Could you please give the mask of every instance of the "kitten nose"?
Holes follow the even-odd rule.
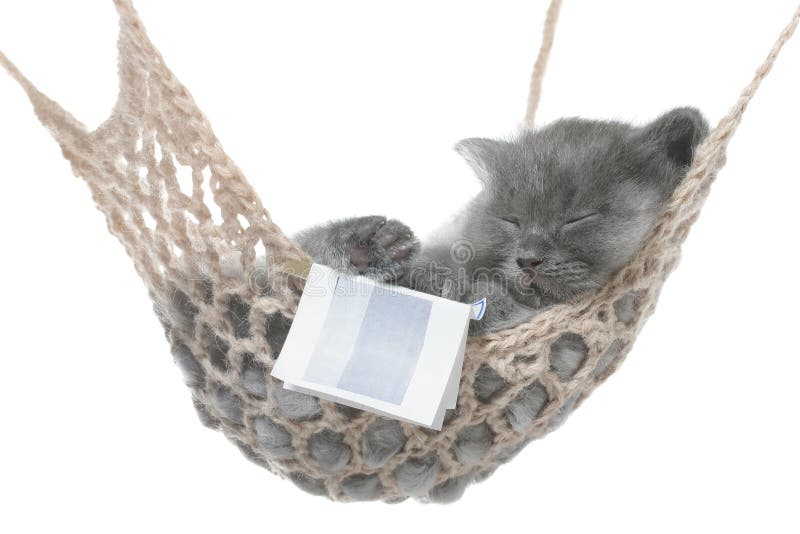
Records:
[[[516,261],[520,268],[525,269],[534,269],[541,264],[542,264],[542,260],[535,258],[518,258]]]

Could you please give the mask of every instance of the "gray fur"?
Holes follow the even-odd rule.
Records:
[[[277,459],[290,459],[294,457],[294,450],[292,444],[292,438],[288,431],[280,425],[267,418],[261,417],[257,417],[254,421],[255,432],[260,446],[270,456]]]
[[[473,479],[476,482],[481,482],[489,478],[493,474],[494,474],[499,466],[493,466],[477,470],[474,472]]]
[[[541,410],[550,399],[545,388],[540,382],[536,381],[523,389],[517,397],[511,401],[506,409],[506,417],[509,423],[516,432],[524,433],[530,429]]]
[[[268,372],[265,366],[256,360],[255,356],[250,353],[246,353],[243,357],[242,372],[242,385],[247,392],[255,397],[263,399],[267,397],[267,381],[266,379]]]
[[[199,310],[197,308],[183,291],[173,287],[172,293],[165,303],[156,306],[156,310],[159,316],[169,324],[171,328],[176,329],[189,335],[193,335],[196,316]]]
[[[222,371],[227,371],[229,363],[228,358],[228,352],[230,345],[221,337],[214,333],[211,329],[207,328],[204,338],[206,351],[209,355],[211,363],[218,369]]]
[[[226,315],[227,320],[231,324],[235,337],[241,339],[250,337],[250,323],[249,319],[250,307],[239,295],[235,294],[228,297],[228,309]]]
[[[465,139],[456,145],[483,185],[482,191],[432,239],[421,245],[406,226],[376,215],[332,222],[303,231],[295,238],[316,261],[340,269],[398,283],[425,292],[468,303],[486,297],[489,302],[483,321],[472,323],[472,333],[504,329],[526,321],[544,307],[569,300],[598,287],[637,251],[668,199],[684,176],[697,145],[708,132],[706,121],[695,108],[677,108],[641,128],[618,122],[572,118],[560,120],[534,131],[526,131],[509,140]]]
[[[627,324],[633,321],[635,314],[635,306],[638,294],[634,291],[625,294],[616,301],[613,305],[617,319],[621,322]]]
[[[269,468],[267,463],[261,455],[259,454],[248,445],[236,439],[230,439],[231,442],[235,444],[246,458],[260,466],[265,468]]]
[[[224,417],[235,424],[243,424],[243,408],[241,399],[237,396],[228,388],[224,386],[216,386],[211,393],[211,405]]]
[[[453,409],[447,409],[445,410],[445,414],[443,418],[443,426],[447,425],[457,417],[458,413],[458,407],[457,407]]]
[[[310,436],[309,443],[309,449],[311,457],[323,471],[331,473],[340,472],[348,463],[352,455],[352,451],[348,445],[344,443],[344,438],[343,434],[335,432],[329,429],[324,429]]]
[[[499,463],[507,463],[518,455],[527,445],[530,441],[530,439],[526,439],[521,442],[515,445],[506,448],[502,450],[497,454],[496,458]]]
[[[365,413],[363,410],[349,406],[337,403],[335,406],[336,410],[340,413],[346,418],[351,420],[356,418],[360,416]]]
[[[642,128],[616,122],[565,119],[508,140],[466,139],[456,147],[482,183],[482,189],[449,224],[422,245],[404,224],[375,215],[326,223],[300,233],[296,239],[316,262],[464,302],[486,297],[489,303],[484,321],[471,324],[472,333],[498,330],[521,323],[549,305],[567,301],[598,287],[635,254],[674,189],[683,178],[697,144],[707,134],[706,122],[695,109],[676,109]],[[209,387],[210,408],[194,402],[205,425],[244,424],[243,401],[273,395],[279,416],[297,422],[320,419],[322,412],[317,398],[288,390],[269,379],[266,366],[249,353],[242,354],[210,329],[197,331],[211,361],[200,363],[181,339],[194,339],[195,328],[208,328],[197,320],[198,310],[181,290],[156,308],[172,342],[174,358],[190,388],[205,385],[207,364],[221,371],[241,374],[244,399],[225,386]],[[450,502],[460,497],[468,484],[488,473],[470,473],[435,484],[442,468],[436,452],[408,458],[392,472],[402,493],[437,502]],[[400,422],[378,418],[363,432],[360,455],[366,469],[378,469],[406,447],[407,437]],[[258,447],[236,441],[243,453],[262,465],[266,459],[293,460],[296,453],[287,424],[261,416],[252,419]],[[311,457],[323,473],[340,473],[353,459],[354,452],[341,434],[325,429],[310,436],[308,445]],[[517,433],[527,433],[551,399],[543,385],[536,380],[517,395],[504,410],[507,422]],[[587,361],[587,343],[575,334],[566,334],[550,345],[549,365],[561,381],[570,381]],[[461,430],[452,446],[452,457],[463,465],[479,465],[491,448],[495,436],[485,422]],[[368,472],[344,477],[336,490],[351,500],[374,500],[382,490],[379,477]],[[226,319],[234,339],[247,339],[262,328],[250,323],[250,308],[236,296],[228,298]],[[509,385],[490,365],[479,367],[473,386],[477,400],[489,403]],[[279,354],[292,321],[279,313],[272,313],[263,324],[273,359]],[[287,476],[306,492],[327,496],[326,481],[295,471]],[[637,318],[636,294],[628,294],[614,304],[615,319],[627,323]],[[593,375],[600,375],[619,358],[621,346],[617,341],[599,360]],[[550,420],[550,428],[557,426],[572,412],[580,396],[576,391]],[[268,295],[267,270],[262,268],[250,279]],[[499,461],[510,459],[525,444],[517,444],[500,453]],[[340,409],[338,418],[360,418],[361,410]],[[207,305],[213,300],[211,281],[203,280],[208,286]],[[448,421],[458,412],[450,411]]]
[[[493,433],[486,422],[466,427],[459,432],[455,443],[453,446],[453,452],[460,463],[467,465],[471,465],[476,464],[481,461],[490,448],[493,442]]]
[[[461,498],[467,486],[471,483],[474,477],[471,473],[457,477],[451,478],[439,484],[432,489],[429,494],[429,498],[431,502],[442,504],[449,504]]]
[[[177,341],[172,344],[171,349],[175,362],[182,374],[185,384],[190,387],[197,387],[202,386],[205,380],[205,371],[186,345]]]
[[[302,472],[292,472],[287,477],[297,486],[308,493],[319,496],[327,496],[328,492],[323,480],[314,478]]]
[[[403,448],[407,440],[401,424],[397,420],[381,419],[376,419],[364,432],[362,436],[362,455],[364,463],[367,467],[375,469],[381,467],[393,456]]]
[[[440,461],[437,455],[433,451],[425,456],[420,458],[410,458],[396,468],[395,472],[395,476],[398,487],[405,493],[416,497],[424,496],[432,487],[440,470]]]
[[[354,474],[341,481],[341,489],[348,498],[355,501],[365,501],[374,500],[378,498],[382,489],[381,483],[377,474],[368,475],[364,474]]]
[[[593,372],[593,376],[597,376],[604,372],[612,362],[616,359],[619,354],[620,348],[620,344],[619,340],[614,340],[605,353],[600,359]]]
[[[498,374],[496,370],[489,365],[484,363],[479,368],[476,373],[473,386],[475,397],[482,402],[489,402],[495,394],[501,390],[506,384],[506,380]]]
[[[203,425],[209,428],[213,429],[217,429],[220,423],[212,416],[211,416],[203,403],[193,395],[192,399],[193,405],[196,410],[198,417]]]
[[[585,360],[588,352],[588,348],[580,335],[573,333],[566,333],[561,336],[551,345],[550,362],[551,369],[558,377],[562,381],[567,381],[572,378]]]
[[[580,396],[580,392],[575,391],[552,416],[548,423],[549,430],[553,430],[559,427],[573,411]]]
[[[285,389],[280,383],[278,387],[274,387],[273,389],[278,410],[283,416],[295,421],[306,421],[315,419],[321,416],[322,411],[317,398],[306,394]]]
[[[287,318],[279,312],[267,316],[265,323],[266,329],[266,338],[271,350],[271,355],[273,359],[277,358],[287,337],[291,324],[291,320]]]
[[[407,264],[419,250],[419,243],[409,228],[398,221],[389,220],[381,216],[369,216],[335,221],[308,229],[296,235],[295,239],[308,254],[318,262],[340,270],[353,272],[385,281],[396,281],[404,274]]]

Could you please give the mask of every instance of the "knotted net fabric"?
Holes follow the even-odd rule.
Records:
[[[302,285],[285,266],[310,261],[306,254],[276,226],[241,171],[224,152],[211,127],[184,86],[177,80],[147,36],[130,0],[114,0],[119,16],[119,97],[108,119],[92,132],[36,89],[1,52],[0,61],[28,94],[37,115],[59,143],[75,174],[86,181],[111,233],[122,243],[146,286],[203,423],[222,432],[251,460],[310,492],[338,500],[378,499],[393,503],[409,497],[442,502],[456,500],[471,482],[484,479],[531,441],[552,430],[622,363],[645,319],[653,312],[662,284],[678,262],[681,246],[725,160],[726,147],[752,96],[799,22],[799,8],[735,105],[699,147],[687,176],[639,253],[601,289],[572,303],[555,306],[515,329],[468,339],[456,410],[450,413],[439,433],[284,390],[269,374],[297,305]],[[561,1],[554,0],[547,15],[543,44],[531,84],[527,124],[531,126]],[[578,367],[567,373],[551,368],[551,347],[566,340],[586,353]]]

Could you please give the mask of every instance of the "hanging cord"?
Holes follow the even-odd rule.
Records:
[[[18,82],[29,98],[36,114],[40,120],[56,137],[59,143],[67,139],[75,139],[85,134],[86,127],[55,102],[39,91],[21,72],[1,50],[0,52],[0,67],[4,68],[13,79]]]
[[[523,126],[527,129],[533,129],[535,115],[541,95],[543,80],[554,39],[556,26],[562,2],[562,0],[551,0],[545,19],[540,49],[536,60],[534,66],[529,85],[529,93],[526,112]]]
[[[793,35],[800,21],[800,4],[790,21],[783,30],[762,64],[756,71],[752,80],[742,92],[737,102],[725,117],[720,121],[711,137],[715,149],[725,147],[736,130],[749,103],[755,94],[761,83],[770,71],[784,45]]]
[[[763,80],[769,73],[785,43],[791,38],[800,21],[800,6],[798,6],[790,21],[784,28],[762,64],[757,69],[753,78],[741,93],[736,103],[711,132],[696,150],[693,163],[680,187],[675,191],[671,204],[664,215],[676,226],[693,221],[698,215],[701,207],[718,172],[725,164],[728,144],[736,131],[749,104]]]

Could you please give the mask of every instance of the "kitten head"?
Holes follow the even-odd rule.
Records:
[[[476,266],[501,270],[515,298],[525,301],[562,301],[601,285],[609,275],[624,265],[639,248],[673,191],[685,175],[696,147],[708,132],[707,122],[695,108],[680,108],[669,112],[644,127],[634,127],[624,123],[575,119],[562,119],[538,130],[525,132],[513,140],[466,139],[457,144],[456,149],[468,162],[484,185],[467,214],[464,231],[476,250]]]

